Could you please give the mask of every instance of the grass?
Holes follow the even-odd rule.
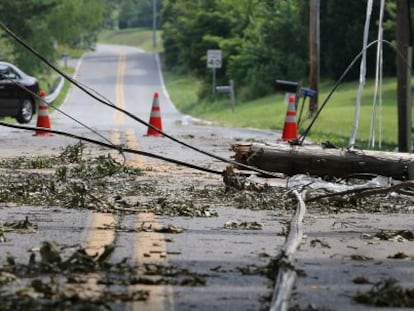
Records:
[[[58,96],[55,100],[52,108],[48,108],[52,111],[56,110],[54,109],[60,107],[65,99],[70,88],[70,84],[68,81],[64,80],[63,88],[62,89]],[[75,68],[68,67],[66,68],[59,68],[67,74],[69,75],[73,75],[75,70],[73,69]]]
[[[235,127],[246,127],[279,130],[283,129],[287,108],[284,94],[275,94],[252,101],[237,101],[234,112],[231,112],[230,101],[227,95],[216,95],[216,100],[209,102],[198,102],[197,97],[198,84],[193,77],[184,77],[167,71],[165,78],[167,88],[174,103],[181,112],[205,119],[216,121],[221,125]],[[329,141],[340,146],[347,146],[352,133],[358,84],[354,82],[345,82],[334,93],[317,119],[308,137],[317,142]],[[397,145],[398,126],[396,98],[396,79],[388,78],[383,80],[382,93],[382,144],[385,149],[394,149]],[[374,88],[374,82],[369,79],[364,89],[361,106],[360,120],[357,139],[358,147],[367,148],[370,134],[372,108]],[[333,82],[325,82],[320,85],[319,106],[325,100],[333,85]],[[311,119],[307,117],[308,101],[306,101],[300,129],[302,132],[309,124]],[[375,138],[378,139],[379,134],[378,130],[379,126],[377,120]],[[298,119],[302,101],[300,100],[297,115]]]
[[[148,52],[163,52],[163,46],[162,42],[161,31],[156,31],[156,40],[157,46],[155,49],[153,46],[153,34],[152,29],[134,28],[129,29],[125,29],[116,31],[110,30],[106,30],[100,33],[98,37],[98,42],[102,43],[111,44],[128,45],[138,47]]]

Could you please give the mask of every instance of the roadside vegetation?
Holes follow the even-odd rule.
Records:
[[[157,52],[162,53],[163,49],[162,40],[160,31],[156,31],[156,46],[154,49],[153,40],[153,33],[151,29],[147,28],[129,28],[127,29],[123,29],[116,31],[109,30],[105,30],[98,35],[98,41],[101,43],[114,44],[135,46],[148,52]]]
[[[308,85],[308,46],[309,2],[302,0],[269,1],[251,0],[236,1],[232,0],[206,1],[178,0],[157,0],[157,21],[156,48],[153,41],[153,0],[136,1],[132,0],[68,0],[20,1],[3,1],[0,5],[0,13],[3,17],[2,22],[49,60],[57,63],[64,53],[75,59],[95,46],[96,42],[131,45],[147,51],[160,53],[166,84],[174,103],[183,113],[214,121],[226,126],[272,129],[283,129],[286,110],[284,94],[275,94],[273,82],[277,79],[303,82],[304,87]],[[320,66],[321,81],[319,99],[321,105],[335,82],[354,57],[360,52],[365,18],[366,3],[358,1],[349,2],[344,8],[342,0],[321,1],[320,14],[321,37]],[[349,137],[352,132],[359,67],[357,62],[321,113],[310,133],[310,138],[315,141],[329,141],[340,146],[347,146]],[[387,45],[384,49],[384,71],[382,119],[382,133],[377,120],[375,139],[382,136],[383,148],[393,150],[397,144],[397,124],[395,68],[395,51]],[[41,62],[8,36],[5,32],[0,30],[1,59],[13,62],[29,73],[41,77],[41,85],[50,86],[51,72]],[[359,147],[366,148],[370,133],[373,96],[373,77],[375,73],[375,47],[368,51],[368,80],[363,97],[357,143]],[[230,101],[227,95],[212,93],[212,70],[206,68],[206,52],[210,49],[220,49],[222,53],[222,67],[216,70],[216,85],[228,85],[230,80],[235,80],[236,106],[234,112],[230,108]],[[395,30],[396,0],[386,2],[384,21],[384,38],[395,46]],[[306,103],[301,116],[301,131],[310,123],[309,116],[315,114]],[[372,21],[378,21],[379,3],[375,2]],[[376,29],[373,25],[368,41],[376,40]],[[18,11],[17,15],[5,14]]]
[[[273,92],[266,96],[251,100],[241,100],[236,92],[236,106],[232,112],[229,96],[225,94],[210,95],[204,98],[200,98],[204,82],[194,74],[181,73],[177,70],[164,70],[164,79],[173,102],[182,113],[214,122],[226,126],[279,130],[283,129],[287,108],[285,94]],[[316,142],[324,142],[328,140],[332,143],[341,146],[347,146],[352,131],[355,109],[358,81],[345,81],[335,91],[312,128],[309,138]],[[384,79],[382,87],[382,149],[393,150],[397,144],[397,116],[396,93],[396,79],[391,77]],[[151,52],[145,48],[152,45],[152,30],[131,29],[119,31],[107,31],[98,38],[105,38],[105,43],[118,44],[125,42],[132,42],[135,46]],[[367,148],[370,133],[374,87],[374,79],[369,79],[364,89],[361,111],[361,120],[358,133],[358,147]],[[323,103],[334,84],[334,80],[324,80],[320,85],[319,104]],[[304,130],[308,125],[311,119],[308,114],[309,100],[306,100],[301,119],[300,132]],[[303,101],[300,100],[297,113],[298,120]],[[377,121],[376,139],[379,135],[379,126]],[[206,70],[206,74],[211,74],[211,70]],[[378,116],[380,110],[377,105]]]

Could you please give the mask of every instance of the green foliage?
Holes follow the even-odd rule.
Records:
[[[301,26],[299,11],[296,1],[280,1],[275,4],[269,5],[265,5],[258,11],[255,23],[245,31],[245,39],[241,47],[240,53],[231,57],[229,68],[229,75],[234,76],[245,88],[242,94],[242,98],[254,98],[259,97],[272,91],[275,79],[298,80],[302,79],[306,71],[306,61],[307,45],[304,30]]]
[[[118,25],[120,29],[140,27],[152,27],[153,23],[153,0],[123,0],[119,2],[119,18]],[[159,8],[159,4],[162,0],[157,0],[157,13]]]
[[[48,23],[52,35],[58,43],[66,43],[73,47],[89,47],[95,43],[98,31],[101,29],[103,21],[103,15],[105,11],[105,0],[96,0],[92,1],[84,0],[72,0],[70,1],[63,1],[58,4],[51,15],[49,15]]]
[[[206,50],[211,49],[222,49],[223,67],[217,71],[217,81],[227,83],[230,79],[234,79],[239,97],[246,99],[256,98],[272,93],[275,79],[302,81],[306,86],[308,71],[308,47],[309,1],[301,0],[269,0],[265,1],[255,0],[164,0],[161,16],[165,49],[165,59],[167,68],[180,68],[195,75],[203,81],[201,96],[209,96],[211,88],[211,74],[205,67]],[[336,80],[343,72],[357,54],[361,51],[366,13],[366,1],[350,1],[345,4],[338,0],[326,0],[320,2],[320,71],[322,77]],[[386,3],[384,19],[384,39],[395,43],[396,0],[391,0]],[[394,75],[396,52],[386,44],[383,55],[384,75]],[[376,40],[380,1],[375,1],[371,19],[369,41]],[[368,49],[367,75],[372,77],[375,72],[376,47]],[[346,79],[353,79],[359,75],[359,66],[355,65],[347,75]]]
[[[148,52],[154,52],[163,53],[163,45],[160,31],[156,31],[157,44],[156,49],[154,49],[153,42],[153,29],[133,28],[117,30],[105,30],[100,33],[97,40],[101,43],[112,44],[125,45],[134,46]]]
[[[345,6],[343,2],[335,0],[326,0],[321,2],[321,10],[320,14],[321,18],[320,26],[321,30],[321,73],[325,76],[335,80],[339,78],[345,69],[356,55],[361,51],[362,47],[364,25],[366,16],[366,1],[348,1]],[[394,41],[395,37],[395,1],[388,1],[387,4],[384,19],[384,39],[390,41]],[[395,74],[395,58],[397,54],[385,44],[383,68],[386,74],[391,75]],[[374,1],[374,6],[371,18],[370,30],[368,42],[371,42],[377,39],[377,25],[380,1]],[[375,72],[376,47],[375,46],[367,51],[367,74],[373,76]],[[359,73],[359,66],[354,66],[346,78],[350,79],[354,79],[358,77]]]
[[[178,67],[185,68],[204,80],[204,92],[200,92],[204,97],[211,88],[210,75],[206,73],[206,50],[211,49],[222,49],[222,67],[217,72],[217,81],[227,83],[230,79],[234,80],[243,98],[254,98],[268,94],[272,91],[274,79],[281,78],[302,79],[306,71],[306,55],[307,51],[306,34],[301,18],[298,1],[289,0],[264,2],[256,0],[230,1],[232,0],[200,1],[181,0],[175,1],[169,0],[164,2],[162,14],[164,45],[166,55],[165,60],[168,68]]]
[[[190,0],[174,1],[166,0],[164,4],[161,17],[163,21],[163,30],[164,46],[166,53],[166,62],[167,66],[184,66],[189,69],[198,73],[205,68],[205,60],[206,49],[220,48],[212,37],[225,38],[230,36],[232,23],[228,14],[224,14],[217,5],[215,1],[200,1],[198,2]]]
[[[56,4],[56,0],[20,1],[2,1],[0,4],[0,19],[2,23],[17,34],[21,38],[27,42],[35,49],[46,57],[51,59],[53,55],[53,49],[50,49],[51,40],[48,35],[48,28],[46,23],[44,22],[48,15],[52,11]],[[2,59],[18,63],[21,68],[29,72],[38,71],[42,68],[41,64],[17,42],[9,37],[5,32],[1,31],[0,34],[3,42],[6,42],[7,49],[2,51]]]
[[[74,47],[88,47],[94,44],[96,40],[96,35],[102,26],[105,9],[107,0],[96,0],[92,1],[84,0],[67,0],[63,1],[55,0],[16,0],[12,1],[2,1],[0,4],[0,19],[2,23],[15,33],[48,60],[52,62],[59,57],[55,48],[60,45],[64,45]],[[46,67],[33,55],[8,35],[4,32],[0,32],[0,41],[2,44],[1,58],[15,63],[24,70],[30,73],[35,74],[46,70]],[[3,50],[3,44],[6,48]]]
[[[103,27],[106,29],[118,29],[119,11],[119,0],[106,0],[106,3],[104,16]]]

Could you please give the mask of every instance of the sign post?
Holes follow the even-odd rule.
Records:
[[[221,68],[222,66],[222,57],[221,50],[207,50],[207,68],[211,68],[213,69],[212,86],[213,95],[215,94],[216,76],[216,68]]]

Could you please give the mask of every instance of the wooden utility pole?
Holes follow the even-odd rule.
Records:
[[[399,52],[397,56],[397,80],[398,84],[397,89],[398,111],[398,146],[400,152],[412,152],[412,142],[411,93],[411,76],[412,54],[412,44],[410,6],[410,0],[397,0],[397,28],[396,32],[397,44],[397,48]]]
[[[359,150],[359,151],[344,149],[324,148],[315,145],[293,146],[286,144],[240,143],[231,146],[232,150],[236,152],[233,158],[239,163],[246,164],[257,168],[271,172],[283,173],[290,176],[298,174],[304,174],[323,177],[337,177],[341,178],[355,174],[356,175],[372,174],[385,176],[400,180],[414,180],[414,160],[411,154],[392,152],[384,152],[368,150]]]
[[[152,6],[153,12],[153,48],[156,49],[157,47],[157,40],[156,36],[158,35],[156,34],[157,28],[157,0],[154,0],[152,1],[153,7]]]
[[[310,65],[310,69],[309,80],[310,88],[317,91],[316,95],[310,99],[309,115],[314,115],[318,109],[318,99],[320,67],[319,63],[320,53],[320,0],[310,0],[309,33],[309,43]]]

